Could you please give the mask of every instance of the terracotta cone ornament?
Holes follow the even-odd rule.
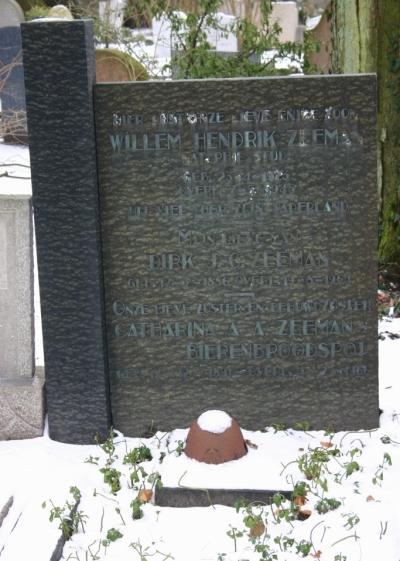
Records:
[[[185,450],[185,454],[189,457],[205,463],[214,464],[218,464],[241,458],[247,453],[247,448],[238,422],[224,411],[216,410],[211,410],[204,413],[195,421],[191,425],[187,438]]]

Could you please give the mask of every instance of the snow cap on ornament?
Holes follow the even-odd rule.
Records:
[[[198,461],[213,464],[218,464],[240,458],[247,453],[247,448],[238,422],[224,411],[216,410],[210,410],[203,413],[197,420],[193,422],[189,430],[184,451],[187,456]]]

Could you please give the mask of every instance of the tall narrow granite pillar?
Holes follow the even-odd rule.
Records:
[[[33,199],[37,244],[40,291],[41,296],[48,418],[51,438],[68,443],[92,443],[96,433],[105,435],[110,425],[110,415],[105,334],[99,210],[92,90],[95,79],[95,64],[91,21],[39,21],[21,24],[29,141],[31,156]]]

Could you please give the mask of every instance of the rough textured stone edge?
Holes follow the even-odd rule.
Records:
[[[35,214],[35,225],[40,283],[48,408],[49,434],[52,439],[68,443],[91,444],[96,433],[106,439],[111,422],[104,322],[104,300],[102,278],[96,151],[95,147],[92,90],[95,79],[95,66],[92,22],[88,20],[60,21],[40,21],[21,23],[31,159],[32,182]],[[43,67],[47,69],[41,80],[36,80]],[[65,263],[69,263],[69,274],[65,276]],[[82,240],[87,240],[83,249]],[[68,90],[67,105],[65,95]]]
[[[8,514],[13,504],[14,500],[13,496],[11,496],[8,500],[3,507],[0,512],[0,529],[2,525],[2,524],[4,520]]]
[[[44,384],[44,379],[40,376],[36,376],[24,383],[20,382],[12,383],[13,381],[0,384],[0,440],[15,440],[39,437],[43,435],[45,409]]]
[[[290,500],[292,493],[288,491],[265,489],[260,490],[248,489],[196,489],[182,488],[164,487],[155,491],[155,505],[162,506],[185,508],[190,507],[207,507],[216,504],[233,507],[236,501],[243,499],[252,502],[257,501],[270,504],[272,498],[276,493],[280,493]]]

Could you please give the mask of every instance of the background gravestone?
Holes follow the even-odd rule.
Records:
[[[2,123],[3,135],[6,142],[26,142],[26,129],[25,96],[23,76],[21,44],[20,23],[24,21],[24,15],[22,9],[15,0],[1,0],[0,7],[1,16],[0,19],[0,75],[2,83],[0,90],[0,94],[2,114]]]
[[[205,409],[224,409],[236,417],[244,428],[257,429],[271,423],[309,422],[313,428],[360,429],[378,425],[378,391],[375,251],[377,239],[376,215],[375,76],[343,76],[157,82],[138,84],[99,84],[95,86],[97,147],[101,196],[106,307],[113,421],[127,435],[141,434],[149,425],[164,430],[185,426]]]
[[[14,0],[1,0],[0,3],[1,13],[0,24],[0,28],[11,26],[19,26],[20,23],[24,21],[24,16],[23,11],[19,4]]]
[[[13,439],[37,437],[42,434],[44,413],[43,390],[43,379],[35,369],[34,355],[33,272],[33,250],[31,197],[28,191],[20,187],[16,181],[3,179],[0,191],[0,368],[0,439]]]
[[[26,142],[26,121],[24,80],[23,75],[21,35],[19,25],[13,25],[9,24],[9,26],[0,26],[0,73],[2,84],[0,90],[0,94],[2,113],[2,132],[6,142]],[[4,24],[5,19],[1,18]]]

